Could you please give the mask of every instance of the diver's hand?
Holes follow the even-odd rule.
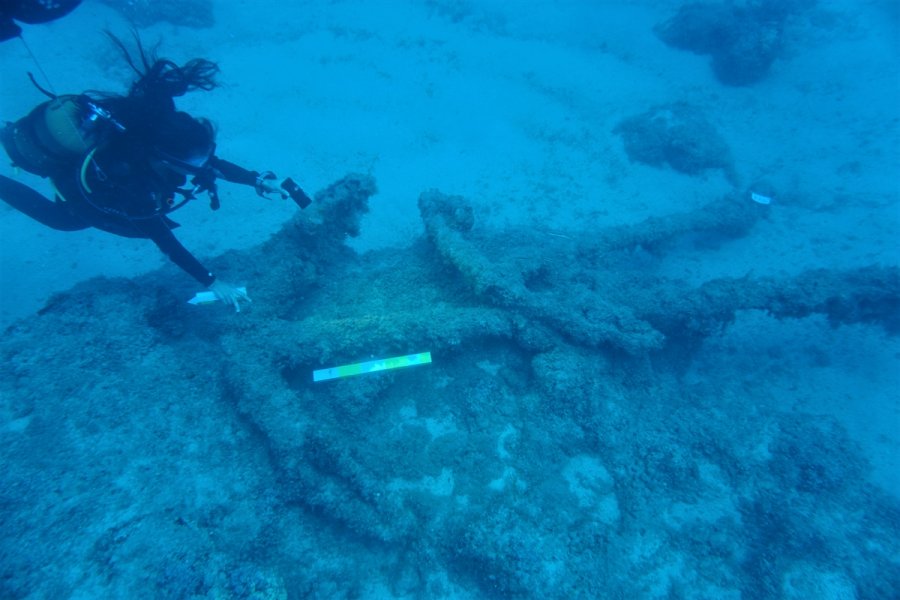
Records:
[[[240,301],[252,302],[247,293],[226,282],[216,279],[207,288],[214,293],[217,299],[234,307],[236,312],[240,312]]]
[[[262,186],[264,194],[275,193],[279,194],[283,200],[289,197],[289,194],[281,187],[281,183],[276,180],[265,180]]]
[[[281,182],[273,172],[267,171],[260,175],[256,180],[255,187],[258,195],[263,196],[266,194],[275,193],[279,194],[282,199],[286,199],[289,195],[287,191],[282,186]]]

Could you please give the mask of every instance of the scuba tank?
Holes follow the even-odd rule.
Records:
[[[48,177],[83,160],[86,154],[95,148],[111,127],[124,132],[124,127],[108,112],[85,95],[61,95],[44,102],[33,109],[28,115],[13,123],[8,123],[0,132],[0,141],[15,165],[31,173],[44,177]]]

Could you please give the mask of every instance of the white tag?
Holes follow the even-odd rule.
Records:
[[[203,291],[195,294],[188,302],[189,303],[195,305],[216,303],[218,300],[213,291]],[[246,287],[238,287],[238,291],[246,294]]]
[[[769,205],[773,199],[769,197],[761,194],[751,192],[750,196],[753,201],[760,204],[765,205]]]

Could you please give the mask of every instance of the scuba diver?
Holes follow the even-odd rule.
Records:
[[[79,5],[82,0],[55,0],[51,2],[44,0],[0,0],[0,41],[5,41],[20,36],[23,29],[15,22],[17,21],[28,24],[46,23],[66,15]]]
[[[213,124],[176,109],[174,99],[192,90],[213,90],[218,67],[213,61],[197,58],[182,65],[146,54],[138,39],[139,67],[119,39],[111,36],[137,75],[127,95],[91,93],[55,96],[32,81],[50,99],[33,109],[28,115],[0,131],[0,140],[15,165],[50,180],[56,193],[53,201],[21,183],[0,175],[0,199],[45,226],[64,232],[94,227],[124,237],[151,239],[170,260],[214,293],[215,297],[240,311],[240,301],[251,301],[244,291],[215,277],[175,237],[171,231],[179,225],[167,216],[202,192],[207,192],[212,210],[219,208],[216,179],[252,186],[261,197],[272,192],[293,200],[304,209],[311,201],[290,177],[279,183],[275,173],[251,171],[217,157]]]

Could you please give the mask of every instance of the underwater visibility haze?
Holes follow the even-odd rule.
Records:
[[[364,0],[283,2],[84,0],[41,21],[13,1],[0,14],[4,146],[11,151],[0,172],[0,326],[0,599],[570,599],[900,599],[900,13],[896,2],[835,0],[637,1]],[[194,183],[174,221],[161,219],[178,202],[171,196],[138,219],[159,219],[166,228],[138,237],[105,222],[61,232],[32,219],[25,202],[78,190],[87,197],[118,177],[131,184],[146,174],[99,167],[147,158],[149,181]],[[79,101],[77,128],[103,126],[107,140],[153,139],[147,154],[91,138],[75,148],[79,169],[69,189],[24,158],[54,159],[25,144],[45,96],[38,88]],[[141,74],[138,45],[172,62],[160,70],[169,90],[162,102]],[[150,232],[129,210],[90,202],[90,209]],[[185,126],[168,139],[153,119],[162,115]],[[48,115],[41,144],[58,143],[60,131]],[[126,95],[149,112],[124,111]]]

